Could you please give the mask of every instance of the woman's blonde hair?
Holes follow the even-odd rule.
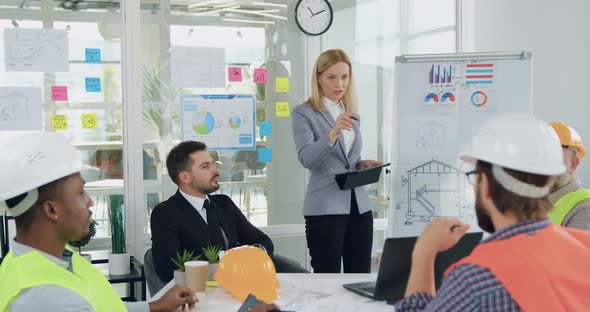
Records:
[[[321,112],[325,112],[326,108],[323,104],[322,96],[317,77],[330,67],[339,62],[345,62],[349,67],[349,81],[346,92],[342,98],[342,102],[344,106],[345,111],[349,113],[357,113],[357,103],[353,80],[352,65],[350,59],[342,49],[332,49],[323,52],[318,58],[315,63],[312,75],[311,84],[312,95],[307,99],[306,103],[311,106],[315,110]]]

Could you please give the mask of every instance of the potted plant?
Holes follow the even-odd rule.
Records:
[[[109,275],[122,275],[130,273],[130,256],[126,249],[125,217],[123,195],[109,195],[109,217],[111,232],[112,249],[109,255]]]
[[[81,248],[89,243],[89,242],[96,234],[96,230],[97,222],[93,220],[89,227],[89,232],[83,237],[80,239],[81,240],[68,242],[69,245],[73,247],[78,249],[79,254],[83,257],[88,261],[91,262],[91,255],[89,254],[82,254],[81,252]]]
[[[196,261],[200,259],[200,255],[193,256],[194,252],[192,251],[189,252],[185,249],[181,255],[177,250],[176,255],[176,259],[170,258],[174,264],[179,268],[174,271],[174,280],[176,285],[186,286],[186,280],[185,263],[189,261]]]
[[[219,253],[224,250],[223,249],[223,248],[217,245],[211,245],[207,246],[202,249],[203,254],[207,259],[209,263],[208,268],[208,280],[213,280],[213,277],[216,271],[219,260]]]

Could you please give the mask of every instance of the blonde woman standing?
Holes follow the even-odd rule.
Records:
[[[373,217],[366,188],[361,187],[350,190],[340,190],[335,181],[335,174],[371,167],[383,163],[373,160],[361,160],[362,139],[360,131],[361,119],[357,112],[357,106],[352,77],[352,64],[345,52],[339,49],[324,51],[316,61],[312,76],[311,97],[302,104],[295,107],[292,113],[292,123],[293,135],[299,161],[311,174],[305,197],[303,210],[306,226],[306,236],[311,258],[311,264],[315,273],[340,273],[342,261],[345,273],[369,273],[373,231]]]

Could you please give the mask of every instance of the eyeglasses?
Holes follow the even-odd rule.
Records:
[[[473,170],[469,172],[466,172],[465,174],[466,176],[468,181],[472,184],[470,185],[475,185],[477,175],[476,174],[480,173],[477,170]]]

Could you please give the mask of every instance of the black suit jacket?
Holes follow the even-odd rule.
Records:
[[[176,252],[182,253],[184,250],[193,251],[195,256],[202,254],[202,248],[209,245],[209,241],[206,223],[194,207],[178,191],[172,197],[156,206],[151,215],[152,249],[152,253],[156,271],[162,280],[167,281],[173,279],[173,273],[177,268],[170,259],[176,257]],[[211,204],[217,215],[229,243],[229,249],[241,245],[262,244],[272,257],[274,247],[270,238],[249,222],[240,210],[227,195],[209,195]],[[207,260],[202,256],[201,260]]]

